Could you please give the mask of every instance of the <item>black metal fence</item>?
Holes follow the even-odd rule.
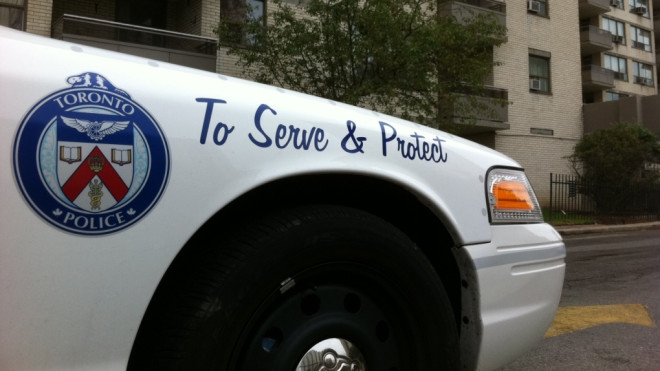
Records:
[[[647,221],[660,220],[660,183],[626,185],[625,187],[585,182],[575,175],[555,174],[550,174],[550,204],[546,214],[546,221],[556,224],[620,224]]]

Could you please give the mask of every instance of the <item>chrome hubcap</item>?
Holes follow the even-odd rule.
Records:
[[[316,344],[305,353],[295,370],[296,371],[366,371],[366,363],[363,356],[357,347],[347,340],[336,338],[331,338],[322,341]]]

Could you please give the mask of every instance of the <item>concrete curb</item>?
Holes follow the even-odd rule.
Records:
[[[582,225],[556,226],[555,229],[562,235],[574,235],[592,233],[603,233],[627,231],[633,231],[653,229],[660,229],[660,222],[648,222],[646,223],[636,223],[616,225],[600,225],[596,224],[592,225]]]

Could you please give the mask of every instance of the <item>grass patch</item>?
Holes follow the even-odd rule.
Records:
[[[550,224],[554,226],[575,225],[584,225],[595,224],[596,222],[593,216],[589,215],[585,215],[577,213],[556,211],[551,212],[547,210],[543,210],[544,220]]]

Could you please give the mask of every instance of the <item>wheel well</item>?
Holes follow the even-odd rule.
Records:
[[[217,226],[236,226],[248,221],[256,215],[281,208],[307,204],[330,204],[347,206],[364,210],[380,217],[395,225],[413,240],[420,247],[435,269],[442,281],[452,304],[458,326],[460,329],[461,300],[460,273],[451,249],[454,245],[453,239],[440,219],[412,193],[400,185],[378,179],[357,175],[335,174],[324,174],[282,179],[259,187],[245,194],[222,209],[201,228],[183,250],[194,249],[195,241],[203,241],[205,235],[217,233]]]
[[[371,360],[380,359],[377,349],[394,351],[387,368],[398,363],[425,359],[436,364],[439,349],[447,353],[441,358],[453,363],[459,360],[458,326],[455,318],[447,317],[450,305],[455,312],[459,301],[453,293],[458,279],[455,267],[445,256],[452,257],[451,247],[433,249],[431,255],[447,262],[435,261],[444,269],[432,270],[402,233],[415,224],[410,212],[426,212],[410,206],[398,211],[412,220],[396,230],[387,230],[389,225],[364,213],[369,210],[382,211],[372,200],[362,199],[348,211],[350,196],[339,202],[340,193],[323,192],[324,197],[317,197],[306,191],[296,192],[296,198],[288,191],[273,194],[280,186],[260,189],[236,201],[209,220],[190,240],[175,259],[163,278],[140,326],[129,360],[128,369],[158,368],[165,365],[173,369],[193,368],[186,363],[217,358],[231,369],[234,362],[243,362],[237,357],[258,358],[261,365],[274,359],[264,344],[287,344],[285,356],[276,359],[281,363],[309,348],[308,342],[314,332],[333,334],[338,331],[350,340],[356,338],[369,353]],[[431,235],[444,233],[437,229],[416,237],[417,241],[439,243],[443,240],[431,241]],[[427,294],[442,291],[434,273],[451,281],[443,282],[447,296]],[[217,349],[229,349],[237,346],[243,356],[229,350],[223,355],[218,355]],[[382,184],[361,180],[364,185],[396,189]],[[317,180],[310,179],[295,185],[318,186]],[[307,334],[299,344],[282,339],[297,339],[301,333]],[[333,185],[337,179],[324,178],[323,186]],[[403,200],[390,202],[393,209],[410,196],[402,196]],[[428,228],[435,228],[437,224],[418,222]],[[257,357],[246,357],[243,349],[252,349],[249,354]],[[383,214],[384,219],[401,220],[390,215]],[[317,312],[322,301],[326,303],[324,311]],[[291,317],[302,317],[297,324],[290,321]],[[306,316],[317,315],[311,325]],[[370,189],[361,187],[357,195]],[[255,218],[261,219],[261,223],[249,222]],[[399,336],[410,341],[395,341]],[[291,277],[278,285],[282,277]],[[374,323],[374,312],[379,320]]]
[[[394,225],[413,240],[429,260],[442,281],[453,309],[457,329],[461,332],[461,279],[458,265],[452,251],[454,243],[449,232],[440,219],[411,192],[403,186],[383,180],[358,175],[342,174],[323,174],[282,179],[259,187],[243,195],[219,211],[202,226],[190,239],[174,260],[162,280],[150,304],[137,336],[129,363],[129,369],[138,369],[141,361],[140,354],[147,353],[151,343],[147,334],[153,333],[153,326],[157,326],[159,313],[158,309],[167,299],[170,288],[176,287],[182,283],[186,274],[197,259],[197,254],[208,245],[205,241],[216,240],[227,231],[234,231],[260,214],[300,205],[319,204],[330,204],[357,208],[378,216]]]

